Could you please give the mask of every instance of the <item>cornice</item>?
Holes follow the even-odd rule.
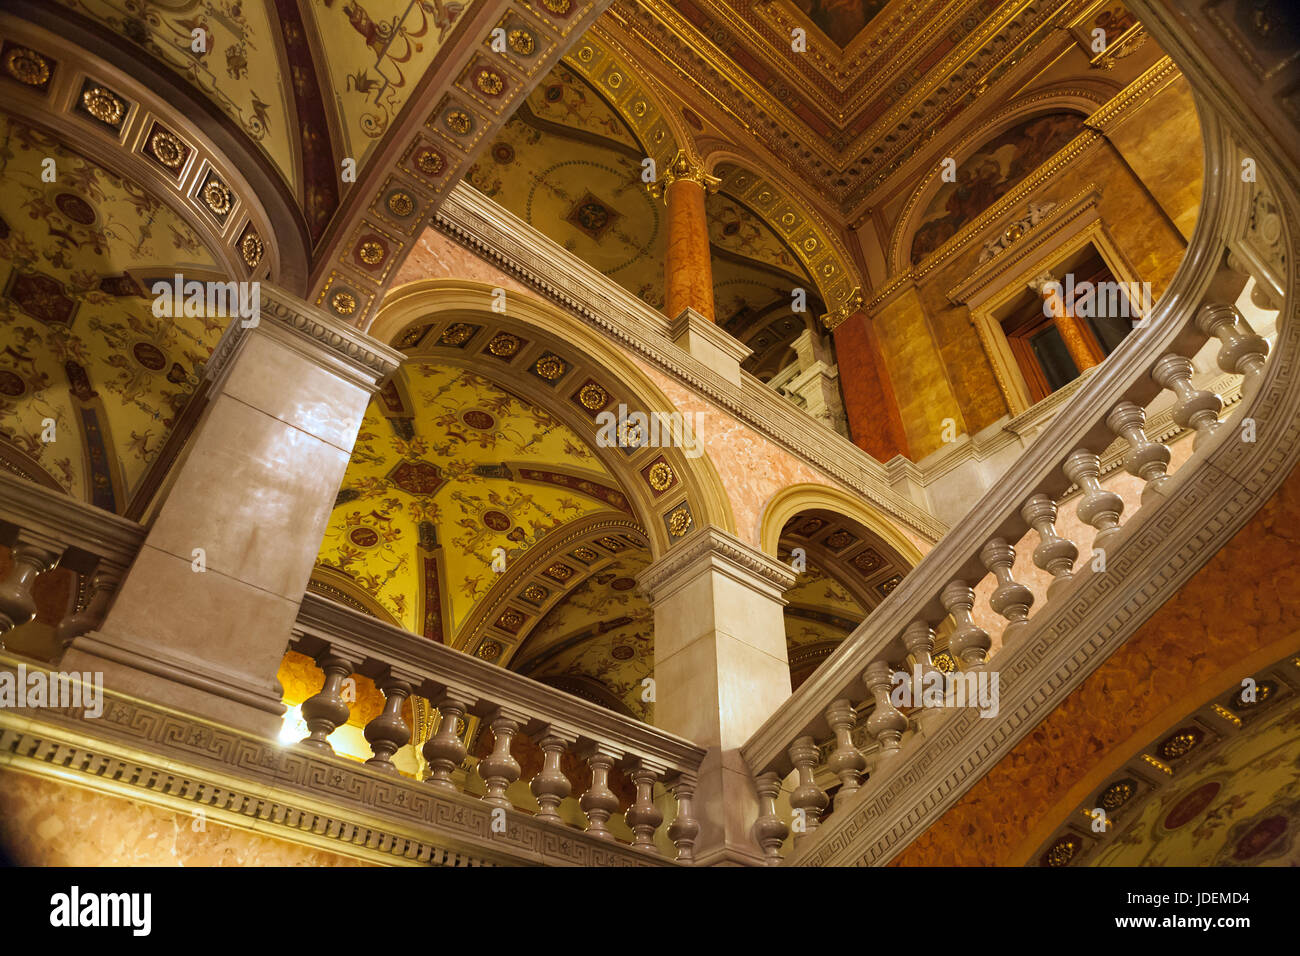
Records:
[[[461,184],[452,191],[432,225],[461,245],[498,266],[565,307],[624,348],[667,373],[721,409],[844,486],[863,495],[869,503],[929,541],[937,541],[947,529],[943,523],[890,488],[885,467],[829,427],[801,412],[755,377],[744,374],[739,389],[671,342],[667,318],[471,187]]]
[[[638,590],[649,595],[652,601],[660,599],[687,571],[692,579],[697,575],[699,566],[706,561],[731,570],[731,576],[749,585],[756,583],[782,594],[796,583],[797,575],[788,567],[732,535],[711,526],[694,532],[686,542],[642,571],[637,578]]]
[[[1170,57],[1164,56],[1117,95],[1104,104],[1087,119],[1086,125],[1103,132],[1127,116],[1130,112],[1148,101],[1181,75]]]
[[[301,352],[318,363],[330,365],[364,388],[373,391],[382,379],[393,373],[405,358],[401,353],[382,344],[365,333],[302,301],[276,286],[263,282],[260,286],[260,313],[257,324],[245,325],[245,320],[236,316],[230,323],[205,366],[205,377],[213,381],[221,378],[246,335],[266,323],[266,331],[283,335]]]

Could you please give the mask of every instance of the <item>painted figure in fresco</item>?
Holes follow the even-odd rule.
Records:
[[[796,0],[799,6],[822,31],[840,47],[846,47],[849,43],[878,12],[886,6],[888,0]]]

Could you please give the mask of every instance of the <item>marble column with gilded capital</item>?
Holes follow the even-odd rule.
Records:
[[[142,548],[124,578],[116,599],[99,629],[75,637],[61,665],[64,669],[102,671],[106,687],[260,734],[276,735],[283,711],[277,672],[366,408],[379,383],[399,365],[401,355],[317,309],[263,282],[260,315],[254,323],[235,317],[208,362],[209,399],[158,503]]]
[[[795,583],[795,572],[727,533],[710,527],[700,529],[641,573],[637,582],[652,602],[655,627],[655,724],[709,749],[700,770],[696,796],[701,831],[694,854],[699,863],[760,863],[763,856],[750,831],[758,812],[755,784],[738,750],[754,731],[790,696],[791,686],[783,612],[785,591]]]
[[[715,320],[711,258],[705,201],[706,191],[716,186],[717,181],[686,155],[685,151],[679,151],[660,182],[667,207],[667,229],[665,271],[665,314],[674,321],[688,308],[710,321]]]
[[[1045,310],[1049,310],[1055,319],[1055,323],[1068,352],[1081,373],[1099,364],[1099,360],[1090,346],[1080,320],[1064,300],[1062,282],[1048,273],[1044,273],[1029,282],[1029,288],[1043,297]]]

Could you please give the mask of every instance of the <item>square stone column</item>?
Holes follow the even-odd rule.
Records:
[[[694,855],[700,863],[761,864],[762,855],[750,832],[758,811],[753,779],[738,750],[752,733],[790,696],[791,687],[783,614],[784,592],[796,582],[794,571],[726,533],[711,527],[702,528],[640,574],[638,582],[653,604],[655,627],[655,724],[709,749],[696,789],[697,812],[702,827]]]
[[[277,735],[283,710],[277,672],[370,396],[403,358],[361,332],[263,282],[260,318],[253,325],[235,317],[206,366],[210,399],[173,470],[142,547],[101,627],[75,639],[60,665],[66,670],[102,671],[107,687],[267,736]]]

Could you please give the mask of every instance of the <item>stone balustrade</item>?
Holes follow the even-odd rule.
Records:
[[[683,739],[329,601],[312,593],[306,594],[290,648],[312,657],[325,675],[320,692],[302,704],[301,713],[310,733],[299,744],[317,753],[333,754],[328,738],[350,715],[341,691],[343,681],[353,673],[372,678],[387,700],[382,711],[363,730],[374,754],[366,764],[385,773],[397,773],[391,755],[411,741],[411,729],[401,717],[402,701],[414,694],[426,698],[440,713],[437,729],[421,748],[430,770],[425,783],[433,792],[469,793],[457,779],[468,755],[465,735],[474,717],[492,747],[471,769],[483,783],[482,803],[508,813],[532,812],[536,820],[567,830],[558,809],[564,800],[577,796],[588,837],[613,842],[616,838],[608,823],[620,811],[621,801],[609,784],[616,770],[631,783],[635,796],[622,814],[636,851],[659,855],[655,837],[665,818],[655,794],[667,795],[677,808],[666,834],[678,863],[691,863],[700,826],[693,813],[694,786],[706,751]],[[538,806],[517,806],[510,793],[522,774],[511,747],[524,734],[542,751],[542,766],[526,783]],[[590,770],[590,786],[578,795],[560,766],[566,752],[584,762]]]
[[[861,844],[874,838],[896,848],[902,832],[936,817],[962,790],[944,780],[951,762],[953,780],[979,778],[971,768],[1036,722],[1026,715],[1069,690],[1059,679],[1043,688],[1026,679],[1038,661],[1053,661],[1058,673],[1088,673],[1143,620],[1115,612],[1135,595],[1152,602],[1191,565],[1182,557],[1148,584],[1144,554],[1177,546],[1194,548],[1203,528],[1187,505],[1233,467],[1246,476],[1258,419],[1272,421],[1259,401],[1274,365],[1269,346],[1235,306],[1251,278],[1227,264],[1230,240],[1247,229],[1244,213],[1266,185],[1237,182],[1231,173],[1243,153],[1213,117],[1206,122],[1208,181],[1199,230],[1175,281],[1152,314],[1085,382],[1025,455],[741,749],[756,780],[758,812],[753,832],[769,864],[781,863],[784,846],[792,862],[825,865],[867,859]],[[950,720],[956,708],[949,678],[946,699],[917,700],[890,692],[916,671],[930,675],[936,630],[946,635],[949,654],[963,682],[1001,673],[1004,728],[975,740],[997,721]],[[1148,410],[1165,389],[1174,396],[1174,421],[1196,435],[1191,456],[1174,468],[1170,449],[1144,431]],[[1243,379],[1243,400],[1223,422],[1219,397],[1192,386],[1193,357],[1216,350],[1219,368]],[[1123,468],[1142,484],[1141,506],[1127,515],[1124,499],[1102,483],[1099,457],[1114,445],[1123,449]],[[1043,573],[1036,593],[1015,577],[1016,553],[1024,549]],[[976,588],[988,574],[994,579],[986,614],[977,605]],[[894,796],[929,787],[925,808]],[[1061,534],[1057,522],[1072,514],[1084,533]],[[1279,335],[1288,335],[1286,304],[1278,320]],[[1269,440],[1284,444],[1281,429],[1274,427]],[[789,816],[780,809],[781,793],[788,794]],[[844,828],[831,836],[827,817]],[[969,766],[960,767],[970,737]],[[826,790],[837,788],[833,805]]]
[[[70,600],[55,635],[62,646],[101,623],[119,583],[143,542],[146,530],[138,524],[7,472],[0,472],[0,543],[10,548],[12,567],[0,585],[0,649],[8,632],[32,619],[37,611],[33,590],[37,577],[58,567],[78,573],[79,586],[72,589]]]

